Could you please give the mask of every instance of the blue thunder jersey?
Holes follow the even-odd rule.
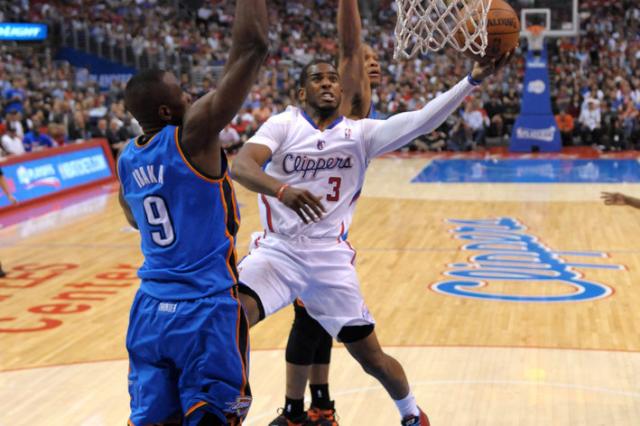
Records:
[[[141,290],[155,298],[163,300],[181,300],[205,297],[228,289],[237,283],[235,240],[240,221],[236,198],[228,172],[226,156],[222,152],[223,176],[218,179],[208,177],[194,168],[187,160],[179,145],[180,127],[167,126],[144,145],[139,145],[139,139],[131,140],[124,149],[118,161],[118,173],[125,199],[133,214],[141,235],[141,247],[145,260],[137,274],[141,279]]]

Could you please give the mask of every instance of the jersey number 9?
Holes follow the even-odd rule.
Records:
[[[147,196],[143,201],[146,218],[149,225],[162,227],[159,230],[150,232],[152,239],[158,246],[165,247],[171,245],[175,239],[175,234],[169,213],[165,201],[161,197],[155,196]]]

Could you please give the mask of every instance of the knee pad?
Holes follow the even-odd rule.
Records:
[[[266,318],[264,307],[260,298],[256,292],[252,289],[243,283],[239,283],[237,289],[239,293],[245,294],[251,297],[256,301],[259,311],[259,322]]]
[[[374,330],[374,326],[375,325],[371,324],[364,325],[346,326],[342,328],[338,335],[338,341],[346,343],[352,343],[363,339],[369,336]]]

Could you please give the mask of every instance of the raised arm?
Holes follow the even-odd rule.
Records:
[[[511,59],[512,51],[495,61],[488,60],[481,63],[476,63],[471,73],[448,91],[435,98],[420,110],[398,114],[384,121],[376,120],[365,120],[365,140],[367,144],[367,153],[370,158],[398,149],[410,142],[417,137],[431,132],[439,127],[446,119],[452,113],[459,107],[462,102],[484,79],[504,66]]]
[[[372,158],[385,153],[393,151],[402,147],[421,135],[429,133],[440,126],[446,119],[452,113],[459,107],[462,102],[473,90],[475,86],[469,81],[469,76],[464,79],[451,89],[437,97],[420,110],[402,113],[393,116],[386,120],[365,121],[365,137],[368,142],[368,156]]]
[[[194,103],[189,109],[185,118],[182,132],[181,145],[193,163],[203,171],[212,176],[216,177],[222,174],[218,133],[231,121],[241,107],[257,77],[260,68],[268,53],[268,19],[265,0],[238,0],[236,4],[232,38],[232,45],[226,65],[216,90],[208,93]]]
[[[353,118],[364,118],[368,114],[371,100],[371,90],[369,78],[365,68],[365,58],[364,47],[361,40],[361,20],[357,0],[339,0],[337,24],[339,40],[339,72],[343,89],[343,95],[340,110],[341,114]]]

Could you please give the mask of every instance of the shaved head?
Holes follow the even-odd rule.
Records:
[[[168,124],[180,125],[189,103],[189,98],[182,90],[176,78],[172,73],[156,69],[141,72],[130,79],[125,90],[125,106],[141,125],[143,129],[158,128]]]

